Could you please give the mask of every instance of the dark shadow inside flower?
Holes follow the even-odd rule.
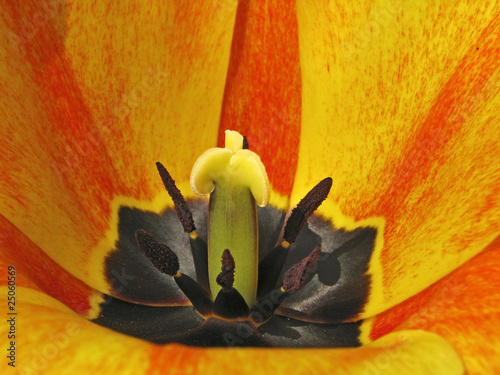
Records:
[[[165,343],[170,342],[169,338],[173,336],[199,327],[205,320],[202,316],[195,311],[191,306],[163,307],[148,306],[130,303],[108,296],[101,306],[101,313],[99,317],[93,321],[97,323],[112,329],[135,337],[142,338],[155,343]]]
[[[262,335],[275,346],[282,347],[293,347],[297,348],[306,347],[351,347],[360,345],[358,338],[359,330],[361,322],[333,324],[318,324],[306,322],[278,315],[274,315],[267,324],[265,324],[258,330]]]
[[[279,268],[274,290],[281,286],[285,272],[310,253],[316,245],[321,244],[321,253],[298,291],[274,304],[265,300],[266,296],[261,293],[253,311],[255,324],[248,319],[230,321],[215,317],[203,316],[191,306],[189,301],[179,288],[173,278],[158,271],[144,255],[133,234],[139,229],[144,229],[151,234],[160,242],[175,250],[179,260],[179,271],[196,281],[195,263],[188,236],[183,230],[173,209],[168,209],[159,214],[123,206],[119,212],[119,238],[116,244],[116,249],[107,260],[107,274],[117,298],[108,296],[95,322],[120,332],[156,343],[167,343],[174,342],[198,346],[269,346],[292,347],[334,347],[357,346],[360,322],[348,323],[342,322],[351,319],[361,312],[368,296],[370,279],[366,274],[369,261],[373,251],[377,231],[372,228],[359,228],[353,231],[335,230],[329,222],[314,214],[296,240],[286,251],[286,258]],[[285,220],[286,212],[268,206],[258,209],[260,257],[261,261],[274,250]],[[197,226],[197,232],[201,239],[206,238],[207,204],[206,200],[196,199],[187,201]],[[113,270],[126,270],[127,279],[117,277]],[[255,319],[262,312],[264,319]]]
[[[368,296],[370,283],[370,277],[367,273],[368,269],[368,263],[372,254],[377,233],[376,229],[368,227],[360,228],[350,232],[342,230],[334,230],[331,223],[317,216],[312,216],[309,221],[309,227],[304,229],[297,239],[297,242],[290,247],[290,253],[283,267],[285,271],[289,267],[303,257],[318,236],[322,245],[322,252],[315,266],[310,272],[306,281],[298,292],[288,297],[278,309],[278,313],[287,316],[312,322],[335,323],[350,320],[362,310]]]

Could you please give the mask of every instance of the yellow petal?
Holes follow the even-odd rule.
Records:
[[[498,10],[490,3],[475,1],[462,6],[450,3],[418,1],[403,5],[394,1],[363,1],[354,7],[350,1],[298,1],[298,11],[303,97],[300,155],[292,199],[295,203],[321,178],[332,176],[333,185],[329,200],[319,209],[320,213],[331,220],[336,227],[351,229],[362,226],[372,226],[378,229],[378,238],[368,271],[371,277],[371,294],[361,317],[371,316],[417,293],[462,264],[483,249],[500,231],[499,189],[500,173],[497,160],[500,153],[499,131],[500,25]]]
[[[63,303],[77,313],[90,319],[97,317],[98,305],[104,301],[102,294],[91,288],[81,280],[77,279],[51,259],[38,247],[0,214],[0,266],[6,268],[11,267],[12,285],[27,287],[45,293]]]
[[[487,374],[500,373],[500,335],[497,330],[500,323],[500,296],[498,292],[500,288],[500,237],[482,253],[472,259],[449,275],[417,295],[379,315],[363,323],[362,329],[365,333],[365,339],[375,339],[395,329],[420,329],[436,333],[443,337],[452,345],[463,360],[468,374]]]
[[[24,374],[67,374],[76,373],[87,374],[107,372],[125,374],[145,374],[148,364],[147,349],[154,346],[141,340],[121,335],[115,332],[92,323],[83,319],[58,301],[47,296],[42,293],[21,287],[17,289],[18,295],[23,296],[19,300],[19,314],[17,315],[15,345],[15,373]],[[2,348],[10,348],[11,343],[7,339],[6,325],[2,324],[0,328]],[[5,287],[0,287],[1,291],[5,294]]]
[[[175,1],[155,1],[133,5],[128,3],[68,3],[58,1],[56,8],[49,11],[42,2],[32,6],[0,5],[6,21],[1,24],[0,63],[2,125],[0,129],[3,151],[0,156],[0,164],[4,175],[0,181],[0,212],[49,256],[74,275],[104,292],[109,288],[103,277],[103,259],[113,248],[116,238],[116,210],[121,203],[150,202],[164,191],[154,164],[158,159],[165,163],[174,177],[187,181],[190,169],[197,156],[216,141],[236,8],[218,9],[217,2],[206,0],[186,4]],[[25,22],[32,23],[45,14],[46,23],[34,25],[36,34],[26,32]],[[149,204],[159,211],[165,206],[167,198],[165,194]]]
[[[391,334],[367,346],[353,349],[275,349],[271,350],[261,349],[207,349],[179,348],[178,353],[185,361],[175,362],[184,373],[201,373],[209,375],[224,373],[251,374],[337,374],[341,375],[362,374],[399,374],[404,373],[423,374],[427,373],[448,375],[455,374],[463,374],[463,365],[451,346],[444,340],[436,335],[421,331],[403,331],[395,334]],[[173,360],[164,355],[170,352],[168,347],[157,347],[150,357],[154,359],[149,370],[152,374],[159,373]]]
[[[15,345],[17,349],[16,360],[17,369],[24,373],[35,372],[41,374],[69,374],[77,372],[83,374],[101,373],[140,374],[195,374],[202,373],[208,375],[224,373],[251,374],[278,373],[315,374],[399,374],[404,373],[463,374],[463,367],[461,361],[448,343],[437,335],[421,331],[404,331],[391,334],[365,347],[346,349],[318,349],[314,350],[278,349],[272,350],[245,348],[204,349],[174,345],[161,346],[119,334],[79,318],[76,314],[57,301],[38,292],[25,288],[19,288],[18,292],[24,296],[20,308],[23,315],[23,323],[18,325],[19,335]],[[0,325],[1,348],[7,348],[7,334],[6,325]],[[1,292],[5,294],[5,287],[0,287]]]

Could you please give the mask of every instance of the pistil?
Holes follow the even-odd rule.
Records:
[[[258,271],[258,222],[256,205],[265,206],[269,199],[270,189],[266,171],[258,155],[243,147],[247,146],[243,136],[233,131],[226,131],[226,141],[225,148],[214,148],[207,150],[196,162],[191,173],[191,186],[194,192],[201,195],[210,194],[208,230],[208,269],[210,286],[212,297],[217,296],[221,288],[216,279],[220,271],[220,260],[225,249],[230,249],[235,262],[238,266],[235,277],[234,287],[242,295],[248,306],[252,306],[256,299],[257,293]]]

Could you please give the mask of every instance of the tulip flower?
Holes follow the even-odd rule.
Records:
[[[500,112],[500,11],[494,2],[366,1],[355,4],[332,0],[271,2],[234,0],[85,2],[61,0],[15,1],[1,3],[1,81],[0,275],[4,299],[1,325],[2,373],[39,374],[93,373],[150,374],[291,373],[304,374],[495,373],[500,371],[500,293],[500,170],[498,165]]]

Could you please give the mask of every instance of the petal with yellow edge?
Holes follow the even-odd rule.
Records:
[[[4,142],[0,162],[4,175],[0,182],[0,210],[4,216],[52,259],[75,276],[102,292],[114,293],[104,273],[104,259],[114,250],[119,206],[126,205],[142,209],[141,202],[148,201],[152,210],[160,212],[167,205],[153,163],[158,159],[175,160],[170,166],[174,175],[187,180],[189,170],[198,154],[216,142],[236,8],[219,11],[212,0],[184,4],[160,1],[132,5],[127,3],[101,4],[56,1],[47,8],[44,3],[22,4],[15,1],[0,6],[5,19],[1,26],[2,41],[0,45],[2,92],[0,137]]]
[[[243,107],[235,98],[249,96],[234,77],[250,82],[249,70],[239,70],[238,59],[251,66],[260,48],[245,45],[242,35],[253,29],[265,41],[266,23],[250,21],[248,29],[238,23],[239,38],[234,38],[226,93],[236,86],[234,97],[222,93],[234,20],[243,19],[263,6],[254,4],[226,8],[221,22],[212,18],[218,11],[209,1],[188,6],[158,4],[153,11],[119,4],[104,8],[73,3],[50,21],[50,32],[57,30],[61,37],[51,41],[46,35],[3,46],[6,57],[15,48],[28,56],[26,62],[16,55],[3,72],[18,98],[24,89],[19,77],[34,80],[26,102],[5,106],[11,128],[19,122],[24,135],[43,153],[24,148],[19,163],[12,153],[21,145],[15,137],[9,139],[10,152],[1,162],[13,166],[1,190],[7,199],[2,209],[9,224],[24,232],[34,254],[40,248],[73,274],[101,290],[131,301],[159,304],[166,300],[141,300],[141,293],[166,294],[169,303],[188,304],[177,296],[173,281],[155,271],[137,250],[132,231],[116,231],[119,221],[126,229],[164,219],[170,231],[152,225],[154,236],[186,250],[187,237],[178,242],[172,208],[161,188],[154,169],[143,171],[144,165],[167,156],[184,192],[186,164],[197,156],[193,143],[202,146],[215,144],[216,126],[211,126],[223,107],[222,126],[241,116]],[[321,303],[330,309],[322,314],[334,320],[346,321],[372,315],[419,291],[477,253],[497,232],[493,156],[496,146],[487,147],[488,121],[495,121],[494,96],[486,87],[496,72],[495,41],[488,37],[499,29],[490,8],[481,7],[471,39],[480,45],[475,56],[468,50],[453,50],[452,63],[424,84],[425,93],[415,101],[410,89],[391,112],[370,102],[395,92],[394,69],[383,62],[405,61],[415,74],[434,69],[438,57],[430,53],[429,61],[403,53],[429,41],[425,35],[434,32],[436,44],[449,42],[437,22],[431,22],[433,12],[419,3],[404,12],[392,3],[376,3],[366,13],[353,11],[350,25],[335,16],[336,3],[329,7],[319,2],[310,7],[299,1],[297,8],[303,85],[301,154],[292,199],[297,202],[314,183],[328,175],[335,178],[334,193],[294,246],[297,250],[323,241],[328,251],[313,249],[309,256],[324,256],[305,284],[317,291],[318,281],[327,286],[326,301],[312,298],[310,305]],[[182,371],[220,372],[220,366],[254,373],[257,366],[284,371],[317,369],[331,373],[371,371],[435,370],[445,373],[463,373],[461,362],[448,343],[433,334],[414,331],[391,334],[360,349],[300,351],[233,350],[234,357],[219,349],[204,350],[174,346],[155,346],[81,321],[92,333],[83,335],[75,344],[102,337],[103,350],[88,356],[85,351],[47,364],[61,349],[59,335],[50,347],[40,341],[49,324],[61,328],[65,343],[75,336],[75,327],[58,323],[77,319],[70,310],[39,292],[21,289],[30,302],[23,306],[33,333],[23,345],[36,355],[28,363],[48,372],[85,357],[86,369],[106,367],[122,372],[116,354],[127,355],[133,345],[133,373],[139,373],[148,365],[153,374],[173,363]],[[135,305],[109,297],[101,306],[101,319],[119,304],[124,327],[143,329],[148,310],[160,312],[158,320],[177,321],[191,338],[225,330],[224,322],[202,321],[190,307],[158,307]],[[319,324],[273,315],[274,329],[267,324],[257,330],[267,340],[298,334],[303,346],[318,346],[323,337],[349,337],[342,329],[352,326],[358,329],[360,323]],[[369,16],[386,5],[386,13],[410,25],[411,49],[396,24],[387,40],[398,46],[396,57],[388,55],[386,41],[365,51],[355,36],[366,25],[373,31]],[[286,172],[280,174],[275,162],[270,175],[282,205],[290,191],[295,159],[284,157],[279,146],[276,161],[285,161]],[[167,30],[164,44],[171,60],[158,62],[166,71],[149,70],[149,76],[134,86],[145,61],[157,61],[157,38],[149,44],[147,36],[157,36],[160,30]],[[153,270],[149,285],[139,283],[135,296],[120,294],[137,276],[118,266],[136,263],[144,276]],[[273,223],[272,238],[278,237],[284,214],[278,204],[258,214]],[[297,113],[297,67],[291,58],[292,74],[281,76],[272,83],[291,83],[292,113]],[[5,6],[9,18],[4,30],[22,32],[24,19],[15,7]],[[349,305],[349,294],[359,297],[360,304],[340,317],[329,317],[335,303]],[[258,101],[255,118],[265,120],[270,108],[282,91],[276,90],[270,100]],[[131,15],[137,18],[137,39],[131,44],[130,34],[121,38],[124,22]],[[183,249],[178,257],[185,266],[181,274],[194,277],[193,258]],[[196,130],[209,118],[201,145],[179,129]],[[390,80],[382,82],[371,70],[360,83],[355,76],[371,67],[378,67]],[[154,94],[156,82],[171,74],[175,78],[167,83],[167,95]],[[188,193],[189,204],[203,226],[203,200],[194,201]],[[337,44],[348,48],[349,65],[335,60]],[[330,106],[346,86],[356,99]],[[294,7],[284,6],[286,25],[294,26]],[[363,152],[352,153],[353,139],[364,139]],[[442,215],[451,210],[456,216],[452,231]],[[300,250],[288,262],[307,260],[307,250]],[[124,251],[115,263],[109,263],[122,240]],[[414,283],[407,280],[421,269],[430,270]],[[375,128],[374,119],[397,120],[390,124]],[[94,32],[96,20],[104,20],[104,34]],[[209,96],[199,83],[206,82],[192,71],[208,77]],[[245,335],[238,331],[230,322],[227,329],[238,339]],[[174,135],[180,150],[179,154],[170,152]],[[443,259],[444,267],[428,267],[436,258]],[[368,103],[361,112],[352,109],[352,103]],[[66,151],[75,160],[60,167]],[[480,208],[469,203],[473,195],[484,203]],[[165,328],[166,334],[178,337],[174,325]],[[158,103],[166,103],[166,114],[157,114]],[[179,111],[168,101],[174,96],[181,103]],[[339,289],[346,299],[335,299],[332,289]],[[444,115],[446,125],[436,133],[434,125],[439,124]],[[301,311],[285,304],[281,313]],[[486,79],[475,80],[478,71],[489,73]],[[454,186],[452,179],[457,172],[464,179]],[[338,35],[330,32],[334,21],[339,22]],[[294,117],[291,135],[296,135],[298,121]],[[181,37],[182,46],[166,43]],[[52,225],[37,225],[41,216]],[[404,73],[397,77],[414,85]],[[267,146],[264,158],[271,159],[272,153]],[[29,128],[29,118],[41,126]],[[30,18],[35,10],[22,7]],[[316,49],[315,38],[323,41],[320,49]],[[411,117],[408,129],[400,124]],[[272,41],[281,34],[269,32]],[[459,202],[457,213],[449,208]],[[431,228],[438,222],[447,228]],[[472,157],[478,149],[482,158]],[[158,321],[148,327],[154,332]],[[277,73],[279,65],[270,64]],[[475,98],[472,104],[463,98]]]
[[[291,203],[297,202],[311,186],[325,176],[332,176],[333,187],[329,198],[317,212],[340,231],[371,227],[377,231],[374,251],[367,266],[370,288],[369,297],[356,319],[372,316],[421,291],[477,254],[498,235],[500,228],[498,155],[500,142],[498,132],[500,97],[498,88],[500,80],[500,17],[493,4],[475,1],[463,7],[424,1],[407,4],[391,1],[366,1],[354,8],[348,1],[297,1],[302,86],[302,120],[299,159]],[[359,294],[356,278],[339,287],[354,294]]]
[[[499,352],[500,345],[497,326],[500,319],[500,297],[498,293],[500,286],[500,237],[480,254],[470,260],[460,268],[417,295],[377,316],[364,322],[362,328],[366,340],[375,340],[387,333],[395,330],[418,329],[434,332],[444,338],[453,346],[464,362],[468,374],[498,373],[500,369]]]

